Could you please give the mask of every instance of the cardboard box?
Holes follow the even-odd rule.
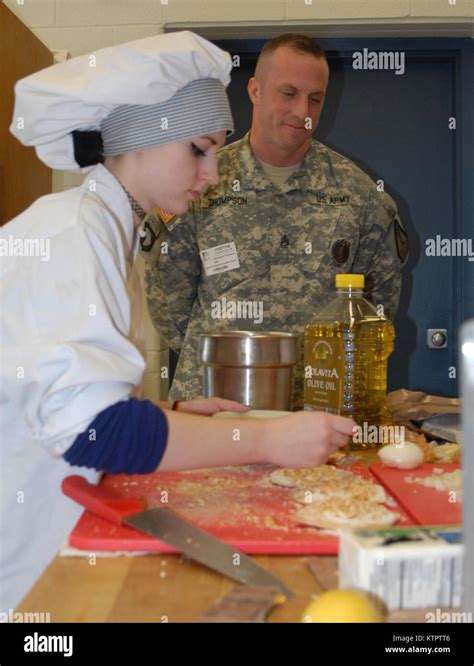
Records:
[[[339,587],[356,587],[365,589],[373,593],[383,600],[389,610],[434,607],[456,607],[462,604],[462,565],[463,549],[461,528],[457,526],[413,527],[402,527],[397,527],[367,530],[343,531],[340,536],[339,569]]]

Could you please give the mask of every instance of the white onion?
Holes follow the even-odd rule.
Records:
[[[396,444],[392,444],[385,446],[379,450],[378,455],[384,464],[390,467],[394,467],[402,469],[412,469],[417,467],[423,463],[424,457],[422,449],[414,443],[409,441],[403,441]]]

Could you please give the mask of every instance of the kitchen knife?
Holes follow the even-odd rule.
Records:
[[[62,483],[62,490],[64,494],[80,504],[93,513],[118,525],[125,524],[139,531],[144,532],[171,545],[190,558],[241,583],[258,587],[276,587],[288,598],[292,598],[293,594],[280,580],[246,555],[186,521],[173,511],[167,507],[146,509],[143,502],[136,498],[124,498],[105,488],[90,484],[84,477],[73,475],[65,478]]]

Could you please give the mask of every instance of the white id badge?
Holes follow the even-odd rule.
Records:
[[[235,243],[234,241],[200,251],[200,254],[206,275],[209,276],[235,269],[240,267],[237,251]]]

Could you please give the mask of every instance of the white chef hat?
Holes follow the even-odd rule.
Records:
[[[83,134],[101,132],[104,155],[111,155],[220,130],[233,131],[233,121],[225,88],[230,82],[231,59],[229,54],[189,30],[175,33],[163,34],[104,49],[51,66],[16,82],[14,115],[10,130],[17,139],[26,146],[35,146],[39,158],[51,168],[72,170],[80,168],[75,151],[75,140]]]

